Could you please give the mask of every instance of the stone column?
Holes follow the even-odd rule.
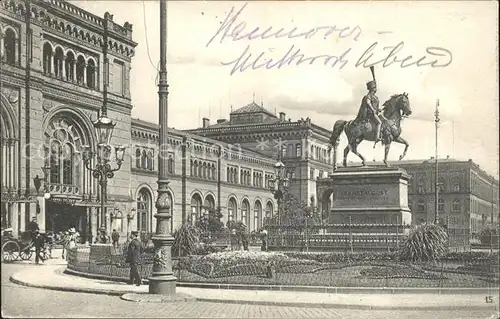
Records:
[[[86,86],[87,86],[87,63],[84,63],[83,66],[83,83],[84,81],[83,85]]]
[[[8,209],[10,213],[11,226],[13,230],[13,235],[17,237],[18,236],[20,227],[19,226],[19,212],[18,208],[19,208],[17,203],[14,203],[10,204],[10,203],[6,205],[8,205]]]
[[[2,61],[3,59],[5,54],[4,45],[4,35],[1,31],[0,33],[0,57]]]
[[[15,168],[13,166],[13,149],[14,151],[13,145],[13,141],[14,140],[10,139],[8,141],[8,149],[7,162],[8,174],[7,181],[8,189],[11,190],[13,185],[13,173]]]
[[[73,60],[72,74],[73,72],[72,77],[72,81],[75,82],[76,82],[76,59]]]
[[[65,79],[66,79],[66,56],[62,56],[61,65],[62,63],[62,78]]]
[[[6,180],[6,171],[7,167],[6,162],[6,149],[5,140],[2,138],[1,150],[0,151],[1,166],[0,171],[1,177],[0,182],[1,180],[1,186],[2,190],[7,187]]]
[[[54,58],[54,54],[55,56],[54,52],[51,52],[49,57],[50,61],[49,64],[50,62],[50,70],[49,74],[53,76],[55,75]]]

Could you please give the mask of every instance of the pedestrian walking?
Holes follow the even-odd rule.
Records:
[[[43,236],[40,234],[38,230],[36,230],[35,233],[34,243],[35,251],[35,262],[38,266],[40,260],[40,258],[43,263],[45,259],[44,258],[41,254],[42,250],[43,249],[45,244],[45,240]]]
[[[32,221],[30,221],[26,227],[26,229],[30,234],[31,239],[32,239],[33,241],[37,234],[37,231],[39,231],[39,226],[37,222],[37,218],[33,216]]]
[[[115,230],[117,229],[113,229],[111,237],[112,237],[113,248],[118,249],[118,244],[120,236],[120,234]]]
[[[128,283],[130,285],[136,284],[138,286],[142,285],[142,281],[138,270],[138,266],[142,249],[142,243],[138,240],[138,231],[131,231],[132,239],[128,247],[126,263],[130,263],[130,279]]]

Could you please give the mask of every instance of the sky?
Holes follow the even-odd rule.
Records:
[[[202,117],[208,117],[213,124],[219,118],[229,118],[229,112],[255,101],[271,112],[283,112],[293,120],[309,117],[316,124],[331,129],[337,119],[354,119],[366,90],[365,83],[373,78],[367,66],[374,63],[379,99],[384,102],[393,94],[408,92],[413,114],[402,122],[402,136],[411,144],[406,159],[425,159],[435,155],[435,135],[434,110],[439,98],[440,120],[438,143],[439,158],[447,156],[463,160],[471,159],[491,174],[498,177],[498,116],[498,3],[493,1],[355,2],[285,2],[168,1],[167,16],[167,65],[169,89],[169,126],[179,129],[190,129],[202,126]],[[157,69],[159,61],[159,1],[100,1],[71,1],[71,3],[102,17],[107,10],[114,15],[114,21],[122,26],[125,21],[133,24],[133,38],[138,44],[131,71],[132,117],[158,123]],[[383,147],[372,149],[372,142],[363,142],[358,150],[369,160],[383,158]],[[403,145],[393,144],[389,158],[395,161],[403,151]],[[297,66],[298,54],[291,58],[299,48],[303,61]],[[339,147],[344,148],[346,140],[342,137]],[[352,154],[349,160],[358,160]]]

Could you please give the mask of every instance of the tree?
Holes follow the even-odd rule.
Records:
[[[204,215],[195,222],[195,226],[204,231],[206,231],[212,233],[219,232],[223,231],[224,227],[224,223],[221,220],[222,216],[223,217],[221,212],[217,209],[210,209],[207,214]]]
[[[307,226],[315,226],[321,224],[321,216],[320,212],[312,210],[314,209],[308,206],[306,202],[300,201],[292,194],[291,194],[286,187],[283,192],[283,197],[281,201],[282,211],[277,214],[273,217],[273,222],[277,224],[281,221],[281,224],[284,225],[290,226],[299,230],[305,229],[307,219]],[[283,215],[279,218],[280,213]]]

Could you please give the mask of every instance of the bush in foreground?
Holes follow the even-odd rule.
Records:
[[[446,255],[447,251],[448,236],[445,230],[439,225],[427,223],[423,223],[415,226],[411,229],[409,234],[403,244],[403,246],[400,252],[400,259],[403,261],[421,262],[430,261],[434,261]]]

